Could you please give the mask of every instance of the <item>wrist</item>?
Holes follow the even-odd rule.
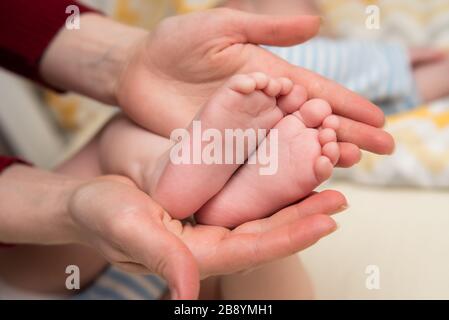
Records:
[[[76,92],[108,104],[117,105],[116,89],[117,84],[130,58],[133,54],[137,43],[141,42],[148,35],[145,30],[124,25],[101,15],[92,13],[84,13],[80,19],[80,30],[70,30],[63,27],[52,41],[44,55],[40,66],[42,77],[50,84],[58,88]]]
[[[42,245],[59,244],[64,244],[78,242],[78,231],[68,209],[71,196],[77,188],[83,181],[78,180],[22,165],[13,165],[5,170],[0,177],[0,222],[0,242],[18,244],[38,244]]]
[[[60,232],[55,232],[55,238],[59,240],[62,244],[73,243],[83,243],[81,228],[76,221],[71,210],[71,203],[77,192],[87,181],[66,177],[65,181],[61,185],[56,195],[58,203],[57,206],[58,209],[55,213],[56,221],[58,221],[58,229]]]

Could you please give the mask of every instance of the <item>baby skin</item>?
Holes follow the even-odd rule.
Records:
[[[104,129],[100,142],[100,162],[105,173],[123,174],[133,178],[140,188],[149,194],[176,219],[184,219],[195,214],[196,221],[202,224],[215,225],[233,228],[247,221],[263,218],[282,208],[307,196],[320,184],[331,176],[333,169],[339,158],[339,149],[335,131],[338,127],[338,118],[334,116],[328,103],[318,99],[307,100],[306,90],[285,78],[273,79],[262,73],[235,76],[213,95],[190,126],[173,141],[160,137],[138,127],[125,118],[117,118]],[[197,150],[202,156],[213,144],[224,156],[232,149],[232,161],[194,161],[195,155],[190,155],[187,161],[175,162],[172,155],[180,151],[184,152]],[[254,132],[258,138],[251,143],[250,139],[243,139],[243,152],[226,138],[229,131]],[[260,150],[275,152],[276,170],[268,174],[262,174],[265,163],[260,162]],[[195,127],[201,125],[201,141],[195,141]],[[206,134],[210,139],[203,139]]]

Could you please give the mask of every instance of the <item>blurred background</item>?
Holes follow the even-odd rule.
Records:
[[[347,195],[352,208],[338,219],[342,230],[301,254],[317,286],[317,298],[449,298],[449,229],[449,199],[447,191],[449,184],[449,100],[444,91],[438,97],[424,103],[420,102],[406,110],[388,112],[387,130],[395,137],[397,145],[396,153],[389,158],[365,154],[361,163],[353,169],[338,170],[335,179],[324,187],[338,189]],[[281,14],[285,11],[291,13],[316,13],[324,17],[322,35],[334,39],[360,39],[366,41],[394,41],[406,47],[449,49],[449,0],[296,0],[253,1],[252,7],[241,7],[252,1],[186,0],[84,0],[86,4],[93,6],[122,22],[151,30],[164,17],[226,5],[266,13]],[[35,86],[0,69],[0,153],[20,156],[41,167],[51,168],[70,157],[94,135],[117,110],[75,94],[59,95]],[[449,89],[449,63],[432,66],[436,76],[426,78],[430,87],[446,84]],[[366,266],[377,265],[381,273],[380,289],[370,290],[366,286]],[[379,28],[371,29],[366,26],[368,6],[379,8]],[[297,5],[298,12],[291,11],[291,5]]]

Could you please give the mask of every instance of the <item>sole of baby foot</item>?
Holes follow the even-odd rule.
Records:
[[[183,219],[193,214],[221,190],[235,172],[256,149],[273,127],[281,120],[285,113],[277,104],[277,97],[290,97],[282,104],[286,109],[293,110],[292,103],[302,103],[302,98],[294,96],[303,93],[289,80],[285,78],[273,79],[262,73],[255,73],[247,75],[238,75],[233,77],[211,97],[189,128],[179,130],[172,136],[173,140],[178,141],[165,159],[161,159],[161,169],[148,180],[148,184],[145,188],[155,200],[165,208],[171,216],[177,219]],[[234,150],[239,144],[234,142],[243,131],[243,150]],[[204,161],[204,154],[213,154],[213,161]],[[230,161],[227,157],[229,149],[234,153]],[[229,146],[229,131],[233,137],[231,148]],[[246,133],[251,137],[256,137],[255,143],[251,143]],[[223,153],[221,157],[216,158],[216,149]],[[182,154],[182,159],[173,160],[173,156],[178,156]],[[184,157],[185,150],[189,151],[188,157]],[[301,105],[296,105],[297,110]]]
[[[222,191],[201,208],[195,216],[196,221],[202,224],[215,225],[233,228],[245,222],[266,217],[278,210],[307,196],[319,185],[331,176],[333,169],[339,158],[339,152],[335,131],[330,128],[321,129],[309,128],[305,125],[304,121],[317,126],[327,121],[334,122],[327,108],[321,108],[321,121],[314,121],[318,118],[315,114],[309,119],[310,114],[309,105],[305,109],[301,108],[299,113],[287,116],[279,122],[260,146],[258,150],[277,150],[276,170],[270,175],[262,175],[261,170],[265,164],[260,163],[258,152],[254,153],[245,166],[241,167],[227,184]],[[271,139],[276,131],[277,139]],[[325,105],[319,100],[319,105]]]

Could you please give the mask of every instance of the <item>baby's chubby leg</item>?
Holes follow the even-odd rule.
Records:
[[[107,174],[111,173],[126,176],[133,180],[143,190],[146,185],[146,179],[151,179],[151,175],[158,170],[159,165],[161,165],[163,157],[174,143],[168,139],[152,133],[142,128],[135,124],[123,115],[119,115],[110,122],[104,129],[99,139],[98,149],[100,166],[103,174]]]

